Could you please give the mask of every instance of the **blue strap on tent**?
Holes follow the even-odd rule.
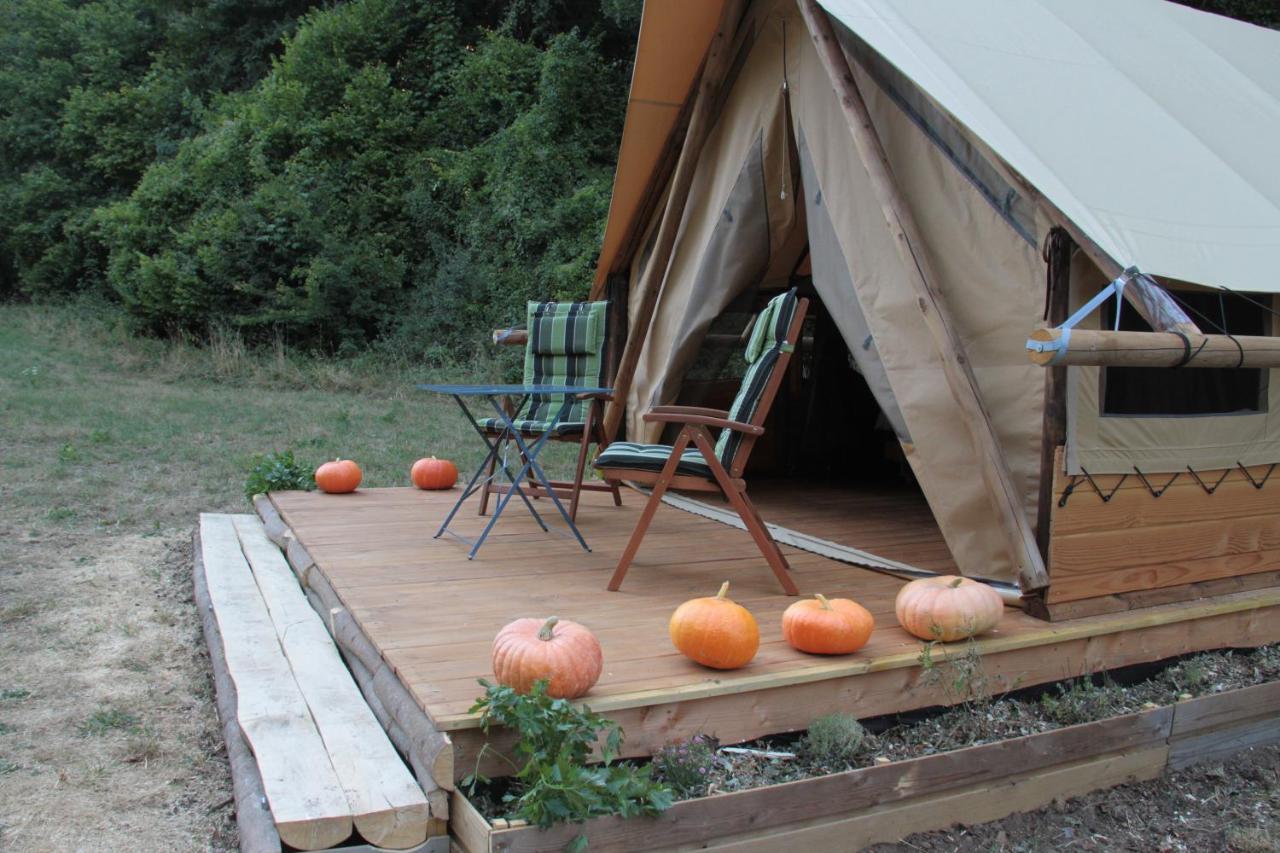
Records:
[[[1050,352],[1056,353],[1048,365],[1056,364],[1064,358],[1069,346],[1071,331],[1076,325],[1100,306],[1113,294],[1116,298],[1115,331],[1119,330],[1124,287],[1135,278],[1142,275],[1138,268],[1132,266],[1125,269],[1120,276],[1100,291],[1057,328],[1062,334],[1057,340],[1047,341],[1028,340],[1025,347],[1030,351],[1039,353]]]

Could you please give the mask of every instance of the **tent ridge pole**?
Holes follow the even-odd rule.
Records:
[[[942,363],[946,380],[970,434],[991,502],[1024,593],[1048,587],[1049,580],[1035,536],[1003,455],[962,342],[950,318],[928,258],[914,247],[923,244],[916,224],[896,182],[885,151],[847,59],[839,45],[829,17],[814,0],[796,0],[840,104],[856,148],[875,191],[927,327]]]
[[[734,34],[746,5],[746,0],[726,0],[706,58],[686,136],[671,181],[671,188],[655,240],[654,248],[638,284],[638,300],[614,382],[614,397],[605,414],[604,433],[611,442],[616,436],[626,407],[626,402],[642,349],[648,335],[662,284],[666,276],[697,164],[714,122],[714,112],[719,92],[732,63]]]

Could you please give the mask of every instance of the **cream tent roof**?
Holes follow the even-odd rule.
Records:
[[[1150,274],[1240,290],[1280,292],[1280,33],[1154,0],[819,0],[830,14],[894,65],[1022,175],[1121,266],[1135,265]],[[635,80],[645,79],[648,63],[660,63],[666,75],[693,82],[715,20],[676,42],[648,43],[642,29]],[[634,83],[616,183],[624,187],[647,181],[664,142],[631,117],[638,101]],[[642,203],[638,192],[621,199],[616,189],[597,280],[614,264],[621,238]],[[691,3],[651,2],[646,5],[645,29],[672,32],[671,17],[687,15]]]

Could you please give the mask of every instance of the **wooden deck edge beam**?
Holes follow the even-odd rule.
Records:
[[[1024,593],[1048,587],[1049,580],[1034,531],[1028,522],[1021,494],[1015,487],[961,337],[953,325],[917,225],[903,197],[848,60],[840,46],[827,13],[813,0],[796,0],[811,37],[839,101],[852,138],[878,198],[889,231],[943,367],[943,372],[971,439],[992,508]]]
[[[1280,368],[1280,337],[1187,333],[1042,328],[1033,331],[1027,345],[1030,360],[1037,365],[1047,367],[1074,366],[1112,366],[1170,368]]]
[[[1241,575],[1155,589],[1116,593],[1049,604],[1042,603],[1045,619],[1056,622],[1141,609],[1271,587],[1280,587],[1280,570],[1248,575]]]
[[[681,802],[652,819],[597,818],[583,825],[557,826],[546,830],[487,821],[459,791],[454,793],[454,839],[465,851],[524,851],[556,849],[583,832],[593,848],[639,850],[652,848],[762,850],[792,849],[800,843],[842,849],[896,841],[909,832],[927,831],[957,824],[972,825],[1040,807],[1059,797],[1075,796],[1130,781],[1151,779],[1201,760],[1220,760],[1238,749],[1280,741],[1280,683],[1271,682],[1053,730],[845,772]]]
[[[321,616],[380,723],[398,748],[406,754],[416,777],[427,795],[433,820],[441,822],[429,828],[429,835],[444,834],[443,822],[449,818],[448,793],[454,786],[454,751],[451,737],[436,726],[387,664],[351,614],[346,610],[337,594],[304,546],[296,539],[268,495],[254,502],[270,538],[284,549],[286,559],[298,578],[312,606]]]
[[[239,725],[236,715],[237,700],[235,686],[228,671],[220,630],[214,617],[208,589],[198,527],[192,534],[193,552],[193,598],[200,617],[209,654],[215,689],[215,703],[225,744],[232,783],[240,849],[245,853],[281,853],[281,841],[270,812],[266,806],[266,798],[261,775]]]
[[[431,815],[427,797],[408,770],[345,665],[319,614],[314,610],[281,552],[268,538],[256,515],[232,516],[235,533],[274,626],[282,650],[350,805],[354,828],[360,836],[376,846],[397,849],[413,848],[425,841]]]

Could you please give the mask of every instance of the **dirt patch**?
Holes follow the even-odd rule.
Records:
[[[190,592],[191,547],[180,530],[159,535],[46,533],[4,525],[0,532],[0,775],[0,848],[16,850],[223,850],[237,847],[229,778],[213,706],[207,656]]]

